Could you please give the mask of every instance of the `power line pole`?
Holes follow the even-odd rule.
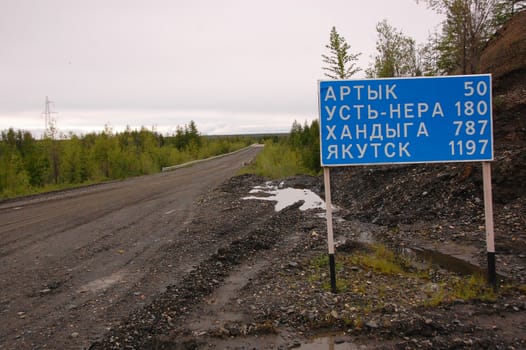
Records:
[[[48,96],[46,96],[45,103],[45,108],[43,113],[44,115],[45,122],[45,126],[44,137],[48,136],[52,138],[54,138],[56,130],[56,121],[52,116],[52,114],[58,113],[51,110],[51,104],[54,102],[49,100]]]

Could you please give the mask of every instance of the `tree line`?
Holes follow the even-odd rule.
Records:
[[[124,132],[114,132],[108,125],[101,133],[91,133],[79,136],[72,133],[58,138],[51,137],[53,133],[46,135],[42,140],[38,140],[28,131],[10,129],[0,132],[0,199],[77,185],[155,173],[160,171],[162,167],[183,163],[192,160],[226,153],[247,146],[254,141],[251,137],[235,136],[220,138],[208,138],[201,135],[193,121],[183,127],[178,127],[172,136],[164,136],[160,133],[143,128],[139,130],[132,130],[128,127]]]

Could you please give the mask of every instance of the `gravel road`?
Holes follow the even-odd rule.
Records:
[[[199,198],[235,174],[240,167],[255,157],[261,148],[252,146],[244,151],[170,172],[0,203],[0,283],[2,290],[0,297],[0,349],[71,348],[86,348],[132,310],[147,304],[168,285],[173,284],[215,249],[213,242],[207,242],[206,237],[197,237],[186,234]],[[167,254],[167,247],[178,247],[180,254]]]

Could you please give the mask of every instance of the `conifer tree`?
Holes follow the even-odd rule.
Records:
[[[339,34],[333,25],[330,35],[329,43],[325,46],[329,51],[328,55],[322,53],[323,62],[327,65],[322,68],[326,71],[324,75],[331,79],[349,79],[356,73],[362,69],[356,66],[356,62],[361,53],[354,54],[349,51],[351,47],[346,41],[344,37]]]
[[[377,40],[376,45],[377,53],[375,57],[374,65],[366,71],[366,75],[371,78],[392,77],[397,77],[418,76],[422,75],[422,70],[416,45],[415,40],[410,37],[403,34],[403,32],[388,24],[387,20],[383,20],[377,24],[376,28],[377,32]]]

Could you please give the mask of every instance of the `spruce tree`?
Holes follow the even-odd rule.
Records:
[[[356,66],[356,62],[361,53],[354,54],[350,53],[350,45],[346,42],[345,38],[338,33],[335,27],[332,27],[330,34],[330,40],[326,47],[329,51],[328,55],[322,54],[323,62],[327,65],[322,68],[326,71],[324,75],[331,79],[349,79],[356,73],[362,69]]]

